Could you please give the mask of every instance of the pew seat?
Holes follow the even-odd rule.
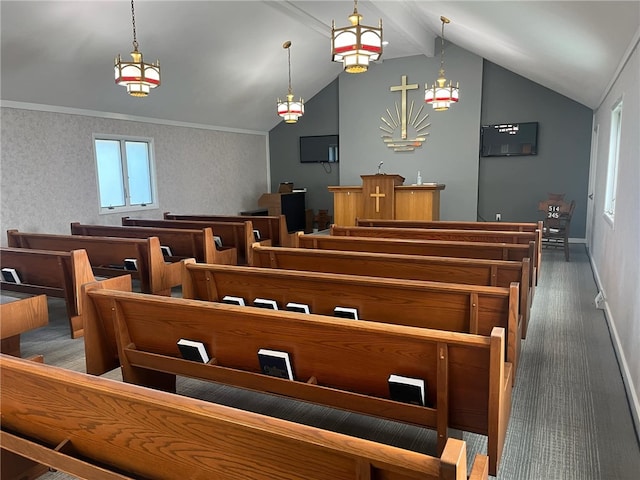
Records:
[[[210,479],[222,480],[259,479],[359,480],[377,478],[392,480],[459,480],[467,478],[466,443],[460,440],[448,439],[441,456],[435,457],[228,407],[167,393],[0,355],[2,421],[0,442],[3,454],[2,480],[30,478],[19,467],[17,459],[28,459],[82,479],[91,480],[130,480],[144,478],[149,480]],[[477,455],[468,480],[486,480],[488,476],[486,455]]]
[[[494,328],[489,336],[474,335],[370,322],[360,322],[292,312],[274,311],[170,297],[163,297],[101,289],[87,290],[87,302],[93,305],[88,320],[102,326],[114,323],[123,379],[128,382],[174,392],[176,374],[284,396],[332,407],[435,429],[438,434],[438,449],[442,452],[451,427],[488,436],[489,472],[496,472],[504,444],[511,403],[512,365],[504,361],[504,329]],[[393,373],[426,380],[427,407],[392,401],[389,396],[387,378]],[[262,348],[290,352],[296,382],[262,374],[257,353]],[[203,342],[212,360],[207,364],[186,360],[181,357],[177,344],[181,338]]]

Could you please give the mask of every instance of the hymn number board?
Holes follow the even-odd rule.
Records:
[[[558,204],[549,204],[548,207],[547,218],[551,218],[556,219],[560,218],[561,210],[561,206]]]

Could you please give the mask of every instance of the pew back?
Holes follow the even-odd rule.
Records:
[[[408,228],[351,226],[347,227],[332,225],[330,235],[341,236],[408,239],[427,240],[461,241],[478,242],[508,243],[513,244],[527,244],[532,241],[535,242],[537,238],[537,234],[533,232],[474,230],[436,229]]]
[[[269,239],[272,246],[291,246],[291,239],[288,230],[285,215],[279,215],[275,216],[263,215],[250,216],[248,215],[187,215],[173,214],[169,212],[164,212],[164,220],[208,221],[206,222],[240,222],[251,221],[254,229],[259,230],[261,243]]]
[[[18,284],[2,280],[2,289],[34,295],[43,294],[64,299],[69,319],[71,338],[77,338],[83,335],[83,330],[81,296],[81,285],[95,280],[85,249],[63,251],[0,247],[0,263],[3,268],[14,268],[18,273],[22,283]]]
[[[431,221],[409,220],[368,219],[367,219],[356,218],[356,226],[382,227],[404,228],[445,229],[460,229],[483,230],[505,231],[530,232],[541,231],[542,226],[542,222],[500,222],[456,221]]]
[[[520,312],[522,316],[522,334],[524,339],[530,311],[530,288],[528,288],[530,267],[529,259],[525,258],[522,262],[410,255],[293,248],[269,247],[253,244],[253,266],[257,267],[320,272],[441,282],[491,286],[509,287],[512,282],[518,282],[520,286]]]
[[[508,418],[511,384],[511,368],[503,359],[504,329],[496,328],[488,337],[368,322],[361,322],[288,312],[278,312],[239,306],[96,289],[87,293],[101,322],[115,322],[123,376],[126,381],[164,389],[175,389],[175,375],[183,375],[296,398],[333,407],[437,429],[443,445],[450,427],[491,436],[490,458],[497,464],[500,439],[507,426],[501,423]],[[427,399],[431,406],[421,407],[390,400],[387,379],[393,373],[425,379]],[[257,353],[261,347],[289,352],[297,382],[261,374]],[[176,343],[181,337],[203,342],[213,360],[209,365],[181,359]]]
[[[3,388],[1,392],[3,411],[2,449],[22,454],[79,478],[92,480],[145,478],[180,480],[189,471],[189,478],[227,480],[242,478],[257,480],[266,478],[331,480],[373,478],[396,480],[455,480],[466,478],[466,447],[464,442],[453,439],[448,440],[441,459],[422,454],[206,402],[85,375],[54,367],[2,356],[0,360]],[[471,480],[487,479],[486,471],[481,471],[487,459],[481,456],[476,459]],[[87,428],[87,419],[98,419],[102,428]]]
[[[165,220],[135,219],[128,217],[122,217],[122,226],[132,226],[166,228],[195,229],[212,228],[214,236],[220,237],[224,247],[233,247],[237,249],[237,258],[239,264],[246,264],[250,262],[251,245],[254,241],[253,228],[252,221],[232,222],[195,221],[179,220]]]
[[[200,264],[185,261],[183,273],[183,297],[220,303],[225,295],[243,297],[247,305],[251,305],[254,299],[258,297],[275,300],[282,309],[289,302],[307,304],[312,313],[331,316],[336,306],[357,308],[360,319],[371,321],[485,335],[490,335],[494,327],[503,327],[506,332],[506,360],[513,364],[516,373],[520,346],[519,284],[514,282],[507,288],[407,280],[326,273]]]
[[[524,257],[534,258],[534,243],[525,244],[498,244],[491,242],[446,241],[360,237],[333,236],[327,235],[312,235],[299,233],[296,238],[296,247],[336,250],[363,251],[385,253],[441,256],[516,261],[522,261]]]
[[[36,296],[23,298],[0,304],[0,341],[1,339],[0,349],[1,353],[19,357],[21,356],[20,342],[20,334],[24,332],[42,327],[48,325],[48,314],[47,299],[46,295],[38,295]]]
[[[365,219],[356,219],[356,226],[381,227],[408,228],[440,229],[505,231],[528,232],[532,232],[536,233],[536,248],[538,260],[536,266],[538,276],[541,268],[541,257],[543,222],[489,222],[455,221],[427,221],[405,220]]]
[[[535,247],[538,238],[538,233],[532,232],[499,231],[479,230],[426,229],[414,228],[370,227],[343,227],[332,225],[330,234],[336,236],[368,237],[377,238],[411,239],[422,240],[452,241],[518,244],[529,245],[532,241]],[[538,247],[536,246],[532,251],[531,264],[538,266]],[[537,280],[533,277],[533,283]]]
[[[146,293],[169,295],[172,287],[180,285],[181,266],[179,262],[165,264],[158,237],[151,237],[144,239],[132,238],[100,237],[73,235],[62,235],[20,232],[16,230],[8,230],[8,246],[13,247],[46,250],[69,251],[79,249],[85,249],[94,273],[98,276],[111,277],[123,275],[125,259],[135,259],[137,263],[137,271],[127,271],[132,277],[140,280],[141,290]]]
[[[168,246],[171,250],[172,256],[165,256],[166,260],[173,262],[186,258],[194,258],[199,262],[208,263],[237,264],[237,250],[233,248],[217,251],[211,228],[195,229],[180,229],[145,227],[123,226],[88,225],[75,222],[71,224],[71,235],[135,238],[146,238],[154,236],[158,238],[162,246]]]

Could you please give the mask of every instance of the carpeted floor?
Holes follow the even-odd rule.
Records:
[[[512,411],[504,453],[497,478],[507,480],[633,480],[640,479],[640,449],[603,311],[595,309],[594,300],[597,291],[584,245],[571,245],[571,262],[565,262],[561,250],[544,250],[541,277],[534,300],[528,335],[523,344],[517,384],[514,389]],[[178,390],[180,394],[216,402],[431,454],[435,453],[435,433],[429,430],[286,399],[188,379],[179,379]],[[54,298],[50,302],[50,326],[23,335],[22,346],[23,356],[42,353],[47,363],[84,372],[84,341],[70,339],[64,304]],[[470,460],[475,453],[486,453],[486,436],[458,432],[466,442]],[[50,473],[40,478],[47,480],[60,480],[72,478],[61,473]],[[120,371],[114,370],[104,376],[121,380]]]

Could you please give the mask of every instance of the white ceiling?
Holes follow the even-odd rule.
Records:
[[[275,100],[287,93],[287,53],[281,46],[286,39],[291,41],[292,80],[294,93],[308,100],[339,75],[341,66],[330,61],[330,31],[332,18],[338,27],[347,25],[353,1],[179,1],[137,0],[135,4],[137,38],[147,63],[160,58],[163,84],[144,99],[130,97],[113,80],[113,59],[118,53],[128,60],[132,45],[131,5],[129,0],[94,1],[0,1],[1,30],[1,97],[4,105],[24,102],[244,130],[268,131],[280,121],[275,112]],[[596,109],[630,49],[638,42],[640,27],[640,1],[488,1],[360,0],[358,7],[365,25],[375,25],[382,17],[385,40],[389,41],[382,60],[420,54],[433,56],[435,39],[440,35],[440,15],[451,18],[444,35],[450,42],[592,108]]]

